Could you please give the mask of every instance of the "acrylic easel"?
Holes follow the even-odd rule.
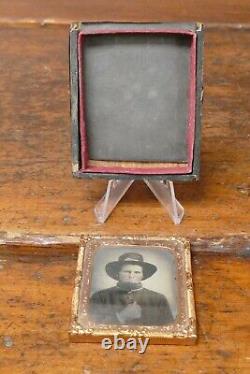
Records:
[[[167,212],[174,223],[175,224],[180,224],[184,215],[184,209],[175,197],[174,185],[172,181],[164,180],[155,180],[143,179],[145,183],[150,189],[155,196]],[[113,179],[108,182],[107,189],[103,197],[99,200],[94,209],[95,214],[96,218],[99,223],[104,223],[110,215],[118,203],[125,194],[134,181],[134,179],[125,179],[123,180],[119,179],[117,180]]]

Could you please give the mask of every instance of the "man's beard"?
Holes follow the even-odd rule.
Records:
[[[137,290],[142,288],[142,283],[140,282],[136,283],[128,282],[123,282],[119,281],[117,284],[117,287],[121,288],[123,290],[128,291]]]

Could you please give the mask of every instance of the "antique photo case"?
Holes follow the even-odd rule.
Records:
[[[186,180],[199,179],[201,105],[203,89],[202,82],[203,29],[201,24],[190,23],[78,23],[72,25],[70,32],[70,62],[73,174],[78,177],[104,177],[117,179],[127,177],[135,179],[152,178],[175,180]]]
[[[105,338],[121,337],[125,338],[149,338],[150,344],[191,344],[195,342],[196,336],[196,324],[192,283],[189,242],[181,238],[117,237],[90,237],[84,239],[80,248],[78,260],[76,281],[72,306],[72,323],[70,335],[72,341],[97,342]]]

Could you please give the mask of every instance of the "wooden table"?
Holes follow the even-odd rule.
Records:
[[[249,142],[250,2],[246,1],[201,1],[124,1],[94,0],[90,2],[69,1],[8,1],[2,0],[0,7],[1,42],[0,47],[0,101],[1,115],[0,138],[0,293],[1,297],[0,318],[0,373],[7,373],[155,373],[248,373],[250,369],[249,334],[249,196],[250,149]],[[205,94],[202,136],[201,178],[199,183],[176,184],[176,195],[187,211],[183,222],[179,227],[172,224],[158,203],[144,184],[137,182],[125,196],[105,225],[96,224],[92,209],[105,190],[105,180],[78,180],[71,177],[71,166],[68,70],[68,28],[72,20],[162,21],[179,21],[198,20],[205,23]],[[171,235],[189,237],[192,247],[195,294],[199,329],[199,340],[195,347],[150,346],[146,353],[104,351],[99,344],[69,344],[67,333],[70,321],[70,305],[74,280],[77,249],[80,236],[87,233]]]

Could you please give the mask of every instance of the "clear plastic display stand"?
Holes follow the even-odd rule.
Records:
[[[167,212],[174,223],[175,224],[180,224],[184,215],[184,209],[175,197],[174,185],[172,181],[164,180],[154,180],[144,179],[145,184],[149,187],[152,192]],[[123,180],[115,180],[113,179],[108,182],[107,190],[101,199],[99,200],[94,209],[95,215],[99,223],[104,223],[110,215],[118,203],[125,194],[134,181],[133,179]]]

